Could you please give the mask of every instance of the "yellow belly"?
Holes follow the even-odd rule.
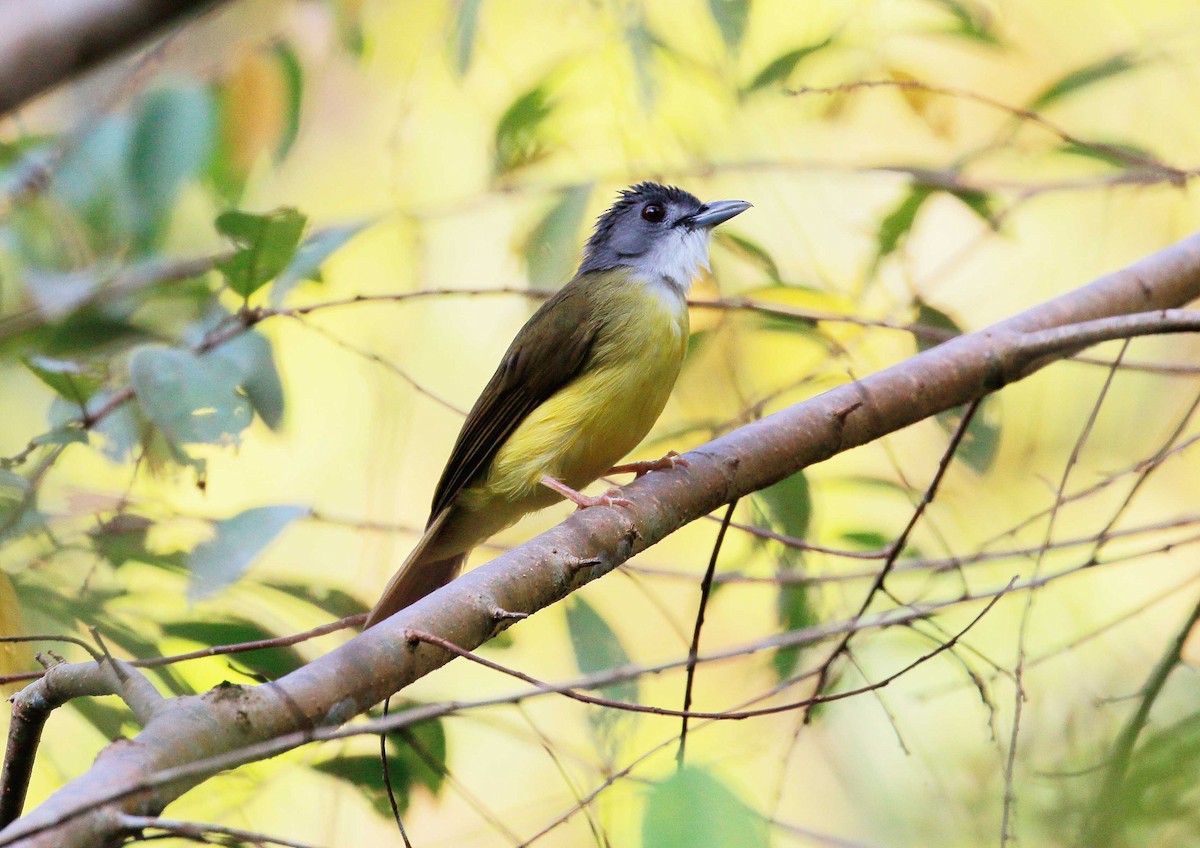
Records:
[[[553,476],[575,489],[586,487],[629,453],[645,437],[663,410],[680,370],[687,347],[688,317],[684,295],[662,283],[626,283],[608,297],[608,318],[583,373],[531,413],[513,433],[495,457],[487,477],[461,492],[455,510],[461,517],[450,535],[457,537],[455,546],[472,547],[530,512],[561,499],[539,482],[543,475]]]

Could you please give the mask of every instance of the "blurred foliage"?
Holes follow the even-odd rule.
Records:
[[[458,421],[446,408],[467,404],[532,304],[571,275],[590,222],[620,185],[649,177],[678,183],[706,197],[747,197],[758,207],[713,236],[713,272],[692,295],[726,303],[694,310],[690,352],[671,407],[645,449],[685,448],[1024,307],[1160,246],[1200,221],[1171,162],[1200,149],[1200,127],[1187,110],[1200,18],[1161,4],[1080,9],[956,0],[804,6],[747,0],[547,4],[322,0],[177,34],[184,48],[81,84],[0,127],[0,428],[0,635],[97,629],[119,655],[144,658],[281,636],[359,612],[406,551]],[[453,844],[492,844],[465,822],[528,821],[610,779],[615,784],[558,838],[651,846],[809,844],[783,825],[810,820],[867,844],[952,846],[995,842],[1004,795],[1003,758],[986,730],[1004,720],[1013,626],[916,680],[811,713],[812,725],[731,722],[694,732],[685,769],[627,786],[613,776],[660,739],[667,721],[592,706],[528,708],[540,735],[534,744],[503,722],[424,723],[387,739],[400,808]],[[838,622],[862,601],[854,570],[870,570],[898,536],[961,419],[961,409],[791,477],[741,503],[719,564],[752,582],[718,583],[703,636],[707,648]],[[1045,507],[1103,376],[1099,368],[987,400],[976,413],[937,501],[913,534],[875,607],[953,598],[1068,559],[1013,556],[967,570],[957,555],[1047,539],[1044,523],[1018,524]],[[1129,693],[1158,645],[1153,625],[1128,644],[1105,636],[1112,620],[1156,579],[1105,574],[1065,599],[1040,648],[1078,643],[1029,688],[1052,702],[1028,714],[1015,777],[1024,845],[1070,844],[1096,790],[1091,779],[1045,775],[1104,758],[1117,722],[1108,698]],[[550,613],[505,634],[505,662],[590,673],[679,657],[690,635],[697,580],[711,552],[711,526],[701,521],[641,558],[688,572],[689,583],[603,581]],[[1112,844],[1191,845],[1195,840],[1196,721],[1188,697],[1164,698],[1133,755]],[[360,797],[376,815],[328,836],[330,844],[374,844],[394,837],[377,758],[367,745],[263,764],[258,775],[308,774],[324,800],[281,815],[269,779],[230,788],[236,813],[324,826],[330,791]],[[1122,406],[1101,421],[1081,478],[1096,479],[1154,454],[1189,391],[1121,374]],[[824,646],[773,648],[730,669],[699,666],[697,710],[747,702],[770,686],[792,701],[824,653]],[[148,672],[170,695],[200,692],[229,676],[267,682],[298,668],[329,642],[257,650]],[[856,640],[851,663],[834,667],[828,692],[859,685],[921,656],[942,624]],[[75,731],[108,739],[137,730],[123,707],[80,700]],[[652,677],[600,687],[613,701],[678,706],[681,686]],[[422,700],[480,698],[489,684],[454,665],[420,692]],[[1139,511],[1143,523],[1175,513],[1196,478],[1182,472]],[[83,745],[56,746],[36,796],[83,766]],[[1107,501],[1058,519],[1084,538],[1123,506]],[[434,298],[435,291],[522,285],[531,298]],[[13,648],[0,657],[3,672],[32,668],[30,650]],[[876,556],[836,558],[797,541]],[[514,544],[555,513],[499,538]],[[926,553],[951,563],[915,573]]]

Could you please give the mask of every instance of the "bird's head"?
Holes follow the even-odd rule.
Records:
[[[704,203],[690,193],[681,189],[652,182],[643,182],[623,190],[617,200],[598,220],[593,234],[587,243],[580,273],[623,267],[632,268],[636,274],[654,280],[663,280],[686,291],[701,268],[708,268],[708,239],[712,228],[749,208],[752,204],[739,200],[726,200]]]

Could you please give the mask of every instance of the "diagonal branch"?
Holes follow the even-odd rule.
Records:
[[[990,393],[1050,362],[1056,353],[1043,345],[1023,348],[1024,337],[1047,329],[1109,317],[1177,307],[1200,295],[1200,236],[1193,236],[1132,266],[987,329],[952,340],[859,381],[841,386],[740,428],[687,454],[688,467],[646,475],[625,488],[629,508],[600,508],[577,513],[558,526],[468,574],[324,656],[269,685],[220,687],[202,696],[174,699],[152,719],[134,742],[109,747],[92,768],[0,834],[0,843],[62,848],[117,844],[122,835],[114,824],[121,813],[154,814],[215,771],[206,770],[140,790],[148,774],[175,769],[182,775],[187,764],[294,733],[299,744],[325,727],[339,725],[453,658],[449,651],[406,637],[411,630],[434,634],[470,651],[512,623],[514,615],[536,613],[720,505],[772,484],[809,465]],[[1072,338],[1063,342],[1074,348],[1091,340]],[[128,791],[119,801],[103,799]]]

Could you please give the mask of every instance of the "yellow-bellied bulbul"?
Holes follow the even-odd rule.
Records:
[[[424,535],[390,582],[366,622],[369,627],[449,582],[457,575],[471,549],[527,514],[565,497],[584,507],[623,502],[614,490],[600,497],[586,497],[578,492],[605,473],[640,442],[660,415],[679,373],[687,347],[689,324],[686,296],[695,275],[708,265],[708,240],[712,228],[751,207],[740,199],[704,203],[684,190],[645,181],[622,191],[617,201],[599,218],[577,274],[559,291],[545,302],[520,330],[467,417],[434,494],[431,513]],[[637,463],[614,470],[644,470],[672,465],[671,455],[657,463]]]

